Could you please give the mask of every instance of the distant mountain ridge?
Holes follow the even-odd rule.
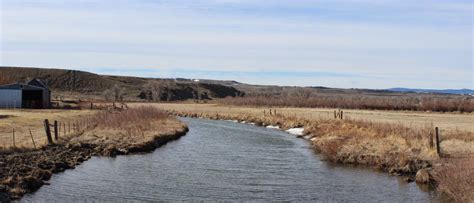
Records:
[[[391,88],[386,90],[389,90],[387,91],[400,92],[406,92],[425,93],[431,93],[450,94],[471,95],[474,95],[474,90],[470,89],[421,89],[403,88]]]

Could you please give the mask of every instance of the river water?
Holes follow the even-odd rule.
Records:
[[[150,154],[122,156],[114,158],[94,157],[76,168],[53,176],[49,183],[35,193],[26,195],[21,202],[52,201],[66,202],[75,201],[121,201],[194,200],[223,200],[256,201],[276,200],[291,201],[310,201],[405,202],[412,201],[423,202],[436,201],[436,195],[432,192],[423,191],[414,183],[407,184],[399,178],[369,169],[336,165],[321,161],[319,156],[312,151],[308,142],[281,131],[226,121],[216,121],[201,119],[181,118],[191,128],[187,135],[165,145]]]

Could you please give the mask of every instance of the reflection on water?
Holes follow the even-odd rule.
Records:
[[[25,196],[21,201],[75,201],[79,200],[118,201],[190,200],[261,200],[310,201],[318,200],[325,201],[350,201],[367,202],[386,201],[393,202],[420,201],[424,202],[436,200],[433,192],[423,192],[413,183],[405,183],[394,177],[368,169],[353,167],[342,167],[320,161],[319,157],[311,150],[307,142],[280,131],[231,122],[184,118],[190,129],[187,135],[158,149],[153,153],[142,155],[120,156],[116,158],[95,157],[74,169],[52,176],[51,185],[42,187],[38,192]]]

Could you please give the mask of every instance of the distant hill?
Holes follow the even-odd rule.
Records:
[[[59,69],[31,68],[21,67],[0,67],[0,85],[21,82],[25,82],[33,78],[41,79],[52,90],[54,96],[64,96],[76,95],[80,98],[101,98],[104,93],[118,87],[123,93],[124,98],[128,100],[136,100],[147,99],[152,95],[147,85],[151,83],[158,84],[160,91],[160,100],[168,100],[173,101],[177,100],[198,99],[205,99],[222,98],[230,96],[242,96],[244,93],[231,86],[223,85],[216,83],[183,79],[184,80],[170,79],[163,79],[100,75],[83,71]]]
[[[0,85],[19,82],[25,82],[31,79],[38,78],[44,81],[53,91],[53,96],[62,96],[89,99],[104,99],[107,92],[113,92],[113,89],[118,87],[123,93],[124,100],[144,100],[148,99],[159,100],[172,101],[193,99],[204,100],[209,100],[228,97],[243,96],[281,96],[308,95],[322,97],[360,96],[391,98],[403,96],[403,97],[413,97],[425,96],[429,93],[433,97],[442,97],[447,94],[454,95],[474,95],[474,90],[466,89],[453,90],[453,89],[440,90],[397,88],[393,88],[384,90],[362,89],[346,89],[323,87],[318,86],[310,87],[283,86],[269,85],[256,85],[241,83],[236,81],[228,80],[191,79],[181,78],[150,78],[119,76],[101,75],[83,71],[59,69],[33,68],[12,67],[0,67]],[[150,83],[158,84],[160,90],[159,96],[154,95],[150,87]],[[151,98],[154,96],[160,98]]]
[[[387,90],[395,92],[405,92],[424,93],[432,93],[447,94],[451,94],[470,95],[474,95],[474,90],[470,89],[439,89],[441,90],[433,89],[419,89],[401,88],[390,88],[392,89],[387,89]]]

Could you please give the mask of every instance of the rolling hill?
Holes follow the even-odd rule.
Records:
[[[193,99],[211,99],[238,96],[242,96],[244,93],[231,86],[224,85],[213,83],[197,82],[190,80],[162,79],[116,76],[100,75],[88,72],[72,70],[18,67],[0,67],[0,85],[27,81],[34,78],[41,79],[53,92],[53,96],[70,96],[74,95],[80,98],[93,98],[100,99],[108,91],[118,90],[122,92],[124,100],[143,100],[148,98],[151,93],[149,87],[151,83],[155,84],[159,89],[160,95],[158,100],[167,100],[171,101]]]

